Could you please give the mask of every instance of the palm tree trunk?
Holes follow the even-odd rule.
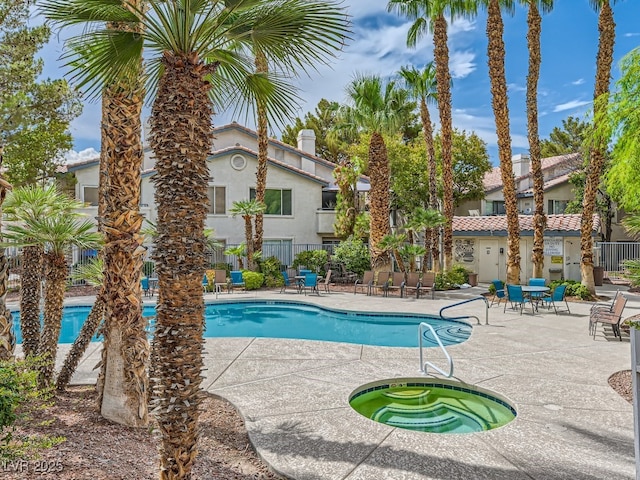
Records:
[[[54,370],[62,318],[64,295],[68,271],[67,263],[64,254],[52,252],[45,254],[45,297],[44,324],[38,348],[38,355],[43,357],[46,361],[41,368],[39,379],[39,383],[42,388],[51,385]]]
[[[41,244],[40,245],[27,246],[23,248],[23,265],[21,277],[20,323],[23,353],[25,357],[36,355],[40,338],[40,307],[42,274],[44,250]]]
[[[14,354],[15,344],[15,337],[12,314],[6,305],[6,297],[8,289],[9,267],[4,248],[0,248],[0,360],[7,360],[12,358]],[[7,192],[11,187],[0,172],[0,239],[1,235],[2,205],[5,199]],[[0,167],[2,166],[3,160],[3,146],[0,142]]]
[[[544,276],[544,234],[547,220],[544,211],[544,180],[541,163],[541,156],[538,127],[537,92],[541,60],[540,51],[541,17],[536,2],[531,0],[528,11],[528,30],[527,37],[529,49],[529,71],[527,79],[527,104],[528,136],[530,151],[530,157],[533,180],[533,187],[535,211],[533,220],[534,232],[532,260],[533,266],[533,277],[540,278]]]
[[[428,170],[429,182],[429,205],[431,209],[438,210],[437,186],[437,173],[436,156],[433,135],[433,129],[427,104],[422,99],[420,107],[423,135],[426,146]],[[428,268],[427,256],[431,255],[431,262],[432,270],[438,272],[439,270],[439,228],[429,228],[425,230],[424,246],[426,251],[422,263],[422,271],[426,272]]]
[[[258,164],[256,174],[256,201],[264,203],[266,189],[267,173],[268,143],[267,116],[267,111],[265,103],[258,100],[257,105],[257,116]],[[255,228],[252,251],[262,250],[262,246],[264,227],[263,221],[264,217],[262,212],[255,215]],[[268,67],[267,60],[263,52],[257,51],[255,61],[257,73],[268,73]],[[248,262],[250,270],[254,270],[253,262]]]
[[[146,369],[148,364],[149,350],[145,321],[142,316],[142,295],[140,281],[145,250],[142,246],[143,237],[140,233],[143,217],[139,214],[141,171],[143,156],[141,141],[141,114],[143,93],[140,87],[118,85],[107,89],[103,94],[103,108],[101,161],[106,165],[107,177],[104,214],[101,222],[105,237],[104,257],[105,319],[102,366],[103,380],[100,409],[103,416],[112,421],[130,426],[143,426],[148,424],[148,378]]]
[[[243,217],[245,224],[245,236],[247,244],[246,246],[247,268],[253,271],[253,242],[252,233],[253,235],[252,226],[252,217],[247,215]]]
[[[59,391],[64,391],[69,383],[80,361],[103,319],[105,310],[105,289],[103,285],[94,303],[86,321],[84,323],[79,334],[66,357],[56,381],[56,389]]]
[[[606,145],[597,144],[592,146],[589,163],[587,167],[581,222],[581,283],[587,287],[593,296],[595,293],[595,283],[593,273],[593,240],[592,236],[593,224],[593,214],[595,210],[596,197],[604,166],[605,160]],[[606,108],[605,102],[595,100],[609,93],[611,69],[613,58],[613,52],[615,41],[615,24],[611,7],[608,1],[604,1],[600,7],[598,28],[600,33],[597,59],[594,98],[594,118],[599,118],[599,110]]]
[[[371,262],[372,269],[377,272],[382,271],[391,271],[391,263],[388,251],[379,248],[378,245],[384,236],[390,233],[389,208],[390,203],[389,198],[389,167],[386,146],[381,133],[374,132],[371,137],[369,148],[369,163],[368,167],[371,185],[369,198],[370,224],[370,240]]]
[[[488,43],[489,72],[491,85],[492,103],[496,126],[497,138],[506,214],[508,235],[507,240],[507,283],[514,284],[520,284],[520,233],[514,177],[512,163],[507,88],[504,64],[505,52],[503,37],[504,26],[501,15],[499,0],[490,0],[488,7],[487,29]]]
[[[443,212],[445,220],[443,240],[444,260],[445,271],[451,268],[453,261],[452,249],[453,245],[453,237],[452,230],[454,209],[453,192],[452,140],[451,97],[451,76],[449,70],[449,52],[447,44],[447,22],[442,14],[436,17],[434,21],[434,58],[436,66],[436,77],[439,113],[440,115],[442,146],[443,204]]]
[[[204,79],[214,72],[216,65],[204,65],[194,53],[187,56],[175,57],[166,51],[163,60],[164,71],[159,83],[151,118],[151,146],[156,157],[155,196],[158,207],[158,233],[154,255],[158,273],[160,296],[157,307],[153,357],[157,362],[153,369],[155,375],[153,393],[154,412],[162,435],[160,450],[160,480],[189,479],[197,452],[197,427],[201,397],[201,382],[204,315],[204,305],[201,282],[205,269],[205,240],[203,228],[206,216],[207,192],[209,173],[206,161],[212,142],[211,119],[213,112],[208,95],[210,84]]]

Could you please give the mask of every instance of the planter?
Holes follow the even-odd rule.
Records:
[[[478,280],[478,274],[476,273],[469,273],[468,276],[468,283],[473,287],[477,286]]]

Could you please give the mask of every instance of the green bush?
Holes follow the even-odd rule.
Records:
[[[583,300],[589,300],[593,298],[589,291],[587,287],[581,284],[581,282],[573,280],[566,280],[562,281],[558,280],[555,280],[549,283],[550,290],[553,290],[556,286],[561,285],[566,285],[566,290],[565,295],[572,297],[577,297]]]
[[[143,264],[143,276],[150,277],[151,277],[155,269],[155,262],[151,261],[145,261]]]
[[[462,284],[466,283],[468,280],[468,271],[463,265],[454,265],[449,271],[437,273],[435,281],[435,290],[444,290],[457,289]]]
[[[262,273],[249,271],[243,271],[243,282],[244,280],[246,290],[256,290],[262,287],[265,281],[265,277]]]
[[[632,286],[640,286],[640,260],[627,260],[622,263],[625,269],[624,275],[630,282]]]
[[[309,250],[298,253],[295,257],[292,267],[294,268],[305,267],[315,272],[320,272],[321,270],[327,262],[328,258],[328,252],[325,250]]]
[[[341,242],[335,249],[333,257],[333,261],[344,264],[347,271],[356,273],[361,277],[365,270],[371,270],[370,254],[367,246],[362,240],[351,237],[348,239]]]
[[[12,438],[12,434],[15,429],[15,423],[20,420],[28,418],[30,414],[42,405],[44,401],[51,397],[51,390],[40,389],[37,382],[39,369],[46,363],[40,357],[21,359],[13,361],[0,361],[0,457],[5,457],[7,453],[7,448]]]
[[[261,259],[258,263],[261,272],[265,278],[265,282],[264,282],[267,287],[279,287],[283,285],[284,281],[283,277],[281,273],[281,266],[280,261],[276,256],[272,256],[265,259]]]

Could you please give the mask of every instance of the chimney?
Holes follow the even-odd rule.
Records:
[[[530,171],[530,160],[529,155],[525,154],[518,154],[512,156],[513,173],[516,178],[523,176],[528,175]]]
[[[297,148],[311,155],[316,156],[316,142],[315,144],[316,138],[314,130],[310,129],[301,129],[298,134],[297,139]]]

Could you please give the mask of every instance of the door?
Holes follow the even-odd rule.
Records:
[[[478,280],[481,282],[488,283],[495,279],[499,279],[504,280],[505,275],[500,275],[499,260],[500,256],[499,251],[499,244],[498,240],[494,240],[480,239],[478,244],[479,270]]]
[[[580,260],[580,244],[579,240],[571,241],[573,240],[565,240],[564,245],[564,278],[567,280],[581,281]]]

